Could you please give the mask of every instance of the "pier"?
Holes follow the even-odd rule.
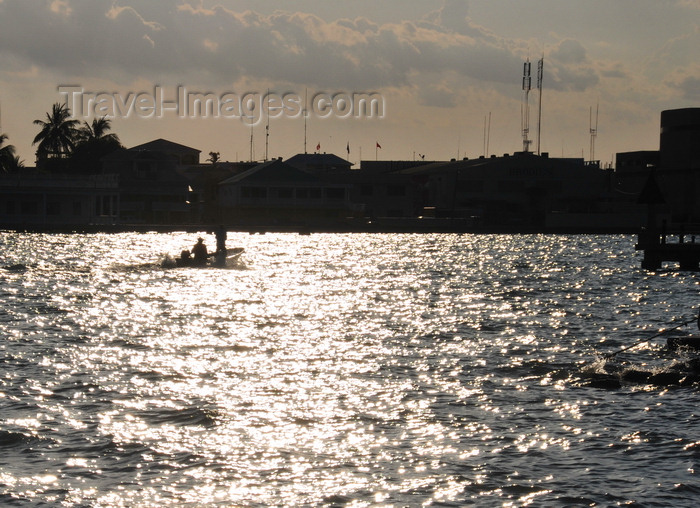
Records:
[[[635,249],[644,251],[642,263],[642,268],[649,270],[657,270],[661,268],[663,262],[678,262],[680,270],[700,270],[700,243],[696,242],[696,238],[700,238],[700,225],[680,225],[676,227],[668,228],[664,220],[661,231],[645,228],[640,231]]]

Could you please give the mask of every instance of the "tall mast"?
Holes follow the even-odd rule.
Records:
[[[265,157],[264,161],[267,162],[268,158],[269,136],[269,124],[270,126],[269,119],[270,121],[269,112],[269,88],[266,96],[267,110],[266,136],[265,143]]]
[[[529,106],[528,102],[529,98],[529,93],[531,89],[531,64],[528,58],[524,65],[522,84],[523,94],[523,102],[521,106],[521,118],[523,142],[523,152],[528,152],[531,141],[529,139]]]
[[[304,121],[304,154],[308,153],[307,152],[307,90],[305,87],[305,98],[303,111]]]
[[[592,107],[589,108],[589,121],[590,143],[590,160],[592,163],[595,159],[595,139],[597,135],[598,123],[598,103],[596,109],[595,121],[593,121]]]
[[[538,111],[537,138],[537,154],[540,155],[541,143],[540,145],[541,131],[542,105],[543,74],[543,57],[538,61],[537,72],[537,87],[539,92]]]

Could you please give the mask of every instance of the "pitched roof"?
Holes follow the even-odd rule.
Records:
[[[315,170],[332,170],[341,169],[346,170],[350,169],[353,164],[332,153],[301,153],[293,156],[284,162],[300,169]]]
[[[201,150],[190,147],[184,145],[160,138],[140,145],[138,145],[128,149],[134,151],[157,151],[175,153],[183,153],[192,152],[201,153]]]

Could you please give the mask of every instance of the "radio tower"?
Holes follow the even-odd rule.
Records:
[[[523,92],[523,103],[521,106],[521,118],[523,142],[523,152],[528,152],[531,141],[529,139],[529,105],[528,103],[529,93],[531,89],[531,64],[528,57],[528,59],[524,64],[524,68],[522,86]]]
[[[590,107],[589,112],[589,121],[590,143],[590,160],[591,162],[595,161],[595,139],[597,135],[598,123],[598,103],[596,109],[595,122],[593,122],[592,107]]]

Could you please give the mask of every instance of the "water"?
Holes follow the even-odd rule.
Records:
[[[666,387],[637,381],[606,388],[599,384],[631,370],[666,372],[688,369],[689,353],[668,353],[663,336],[606,360],[600,357],[692,317],[697,307],[697,275],[680,272],[644,273],[631,236],[367,235],[229,235],[228,245],[247,248],[241,262],[226,268],[161,268],[163,258],[193,244],[197,234],[43,235],[0,233],[0,456],[0,505],[5,506],[493,506],[692,506],[699,495],[698,384]]]

